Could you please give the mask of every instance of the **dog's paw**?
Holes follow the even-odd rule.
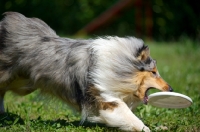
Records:
[[[146,126],[144,126],[142,130],[142,132],[150,132],[150,129]]]
[[[148,127],[143,125],[144,126],[139,128],[137,127],[138,128],[134,127],[131,131],[135,132],[135,131],[139,132],[137,131],[144,132],[151,132],[149,128]],[[131,130],[127,130],[125,131],[129,131]],[[125,130],[125,129],[124,128],[124,130]]]

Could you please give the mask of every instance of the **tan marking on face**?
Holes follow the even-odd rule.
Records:
[[[133,80],[132,84],[133,83],[137,84],[138,88],[137,93],[136,91],[136,96],[137,96],[142,100],[144,98],[146,90],[149,88],[155,88],[162,91],[169,91],[169,86],[160,76],[156,68],[154,68],[151,72],[149,71],[141,71],[137,72],[133,79]],[[155,73],[158,75],[154,75],[152,72],[157,72]]]
[[[156,67],[155,66],[152,70],[152,72],[156,72],[157,73],[158,72]]]
[[[161,87],[158,87],[159,90],[164,91],[169,91],[169,85],[160,77],[156,79],[156,83]]]

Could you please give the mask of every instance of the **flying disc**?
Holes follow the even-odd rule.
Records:
[[[192,103],[192,99],[189,97],[185,95],[179,93],[173,92],[159,92],[151,94],[150,94],[148,98],[148,102],[150,105],[164,108],[184,108],[189,107]]]

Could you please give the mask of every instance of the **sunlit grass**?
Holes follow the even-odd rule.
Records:
[[[161,76],[173,87],[174,91],[187,95],[193,99],[193,103],[191,107],[183,109],[172,109],[158,108],[148,105],[142,105],[138,107],[135,111],[136,115],[143,120],[146,125],[149,126],[152,131],[158,131],[162,126],[167,127],[169,132],[174,131],[200,131],[200,61],[200,48],[196,43],[196,45],[191,41],[187,40],[182,42],[176,43],[167,43],[147,42],[151,50],[151,56],[157,60],[157,67],[159,70]],[[44,97],[37,91],[25,97],[21,97],[11,94],[13,93],[7,93],[5,99],[5,106],[7,110],[8,114],[0,116],[0,132],[29,131],[33,132],[42,131],[56,131],[61,132],[65,131],[76,132],[92,132],[96,131],[100,132],[111,131],[118,131],[117,129],[105,127],[104,125],[100,124],[92,124],[87,122],[82,125],[84,126],[79,126],[80,114],[70,109],[67,105],[56,99],[52,99],[51,97]]]

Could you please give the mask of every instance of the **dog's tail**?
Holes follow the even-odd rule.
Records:
[[[21,42],[29,40],[30,41],[34,39],[35,40],[41,38],[41,37],[45,39],[45,38],[50,37],[56,38],[58,37],[54,31],[45,23],[41,20],[36,18],[27,18],[21,14],[16,12],[8,12],[4,13],[5,17],[4,18],[0,23],[0,49],[6,45],[6,44],[17,43],[20,41]]]

